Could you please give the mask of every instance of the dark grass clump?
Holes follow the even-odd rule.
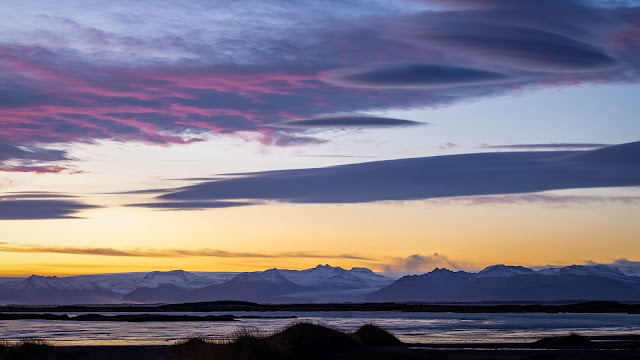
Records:
[[[234,333],[231,339],[225,342],[217,342],[200,338],[193,338],[181,341],[170,348],[170,359],[181,360],[265,360],[322,359],[334,354],[361,348],[360,343],[354,338],[340,331],[324,326],[308,323],[297,323],[289,326],[280,332],[268,336],[250,328],[241,328]]]
[[[0,345],[0,359],[5,360],[53,360],[55,357],[53,353],[53,346],[52,346],[43,340],[35,338],[26,338],[14,343],[4,342]]]
[[[357,340],[364,345],[369,346],[399,346],[403,344],[398,338],[389,332],[382,328],[376,325],[372,324],[366,324],[361,327],[351,335]]]
[[[361,347],[358,341],[352,337],[338,330],[325,326],[310,323],[301,322],[292,325],[280,332],[268,337],[271,341],[279,345],[290,359],[307,359],[322,358],[325,354],[347,351]]]
[[[220,345],[212,342],[209,340],[199,336],[193,336],[179,341],[174,345],[169,348],[169,359],[185,359],[202,360],[219,359],[213,355],[217,352],[216,350]]]
[[[534,343],[538,345],[561,346],[580,346],[589,345],[592,343],[590,339],[584,336],[575,333],[571,333],[571,334],[563,336],[557,336],[542,338]]]

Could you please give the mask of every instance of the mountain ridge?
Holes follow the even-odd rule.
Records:
[[[624,300],[640,300],[640,277],[626,274],[615,266],[602,264],[549,267],[535,270],[527,267],[498,264],[489,266],[477,272],[457,271],[440,268],[422,274],[408,275],[395,280],[362,267],[353,267],[349,270],[326,264],[303,270],[294,270],[273,268],[263,271],[238,273],[228,272],[190,272],[182,270],[156,271],[145,273],[101,274],[63,277],[34,275],[24,278],[12,278],[0,282],[0,302],[21,304],[156,303],[167,303],[220,300],[233,300],[269,303],[397,301],[395,302],[420,301],[424,302],[489,301]]]

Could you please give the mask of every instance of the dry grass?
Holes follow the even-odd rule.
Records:
[[[362,326],[356,331],[351,335],[364,345],[369,346],[399,346],[403,344],[399,339],[389,332],[378,326],[370,323]]]
[[[24,360],[28,359],[39,360],[49,360],[54,359],[53,351],[53,347],[44,340],[37,338],[24,338],[17,341],[11,341],[3,340],[0,344],[0,359],[5,360]]]
[[[169,355],[171,360],[256,360],[321,359],[333,354],[361,350],[363,345],[372,346],[388,346],[401,344],[397,338],[379,327],[371,324],[365,325],[353,334],[349,334],[328,326],[305,322],[296,322],[277,332],[270,334],[260,331],[256,328],[244,327],[237,329],[228,341],[221,341],[209,340],[202,337],[192,337],[178,342],[170,348]]]

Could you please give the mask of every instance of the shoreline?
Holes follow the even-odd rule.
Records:
[[[443,304],[421,303],[344,303],[310,304],[306,303],[296,304],[262,304],[239,301],[214,301],[208,302],[173,304],[127,304],[105,305],[10,305],[0,306],[0,313],[20,313],[99,312],[103,313],[116,312],[147,312],[151,313],[164,312],[324,312],[347,311],[365,311],[376,312],[381,311],[451,313],[609,313],[640,314],[640,303],[623,303],[611,301],[592,301],[561,304],[546,304],[542,303],[530,304],[481,303],[469,304],[456,304],[447,303]]]
[[[73,316],[71,317],[65,314],[37,313],[0,313],[0,321],[6,320],[10,321],[29,320],[71,321],[76,321],[80,322],[87,321],[135,322],[224,322],[235,321],[245,319],[297,319],[297,316],[264,316],[250,315],[238,316],[230,314],[226,315],[205,315],[201,316],[185,315],[147,314],[119,315],[105,315],[92,313]]]

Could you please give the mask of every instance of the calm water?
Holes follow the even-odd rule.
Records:
[[[363,312],[252,312],[237,312],[233,315],[295,316],[299,319],[248,319],[232,322],[148,322],[142,323],[50,321],[36,320],[0,321],[0,339],[14,340],[26,337],[39,337],[57,345],[82,345],[167,344],[189,336],[196,335],[219,339],[223,339],[240,327],[254,327],[265,333],[277,331],[293,322],[302,320],[329,325],[347,331],[352,331],[366,323],[375,323],[391,331],[404,341],[413,343],[428,342],[440,343],[457,342],[497,342],[532,341],[544,336],[577,332],[584,335],[640,334],[640,315],[614,314],[475,314],[440,313]],[[218,312],[206,313],[185,313],[167,313],[165,314],[212,315],[227,314]]]

